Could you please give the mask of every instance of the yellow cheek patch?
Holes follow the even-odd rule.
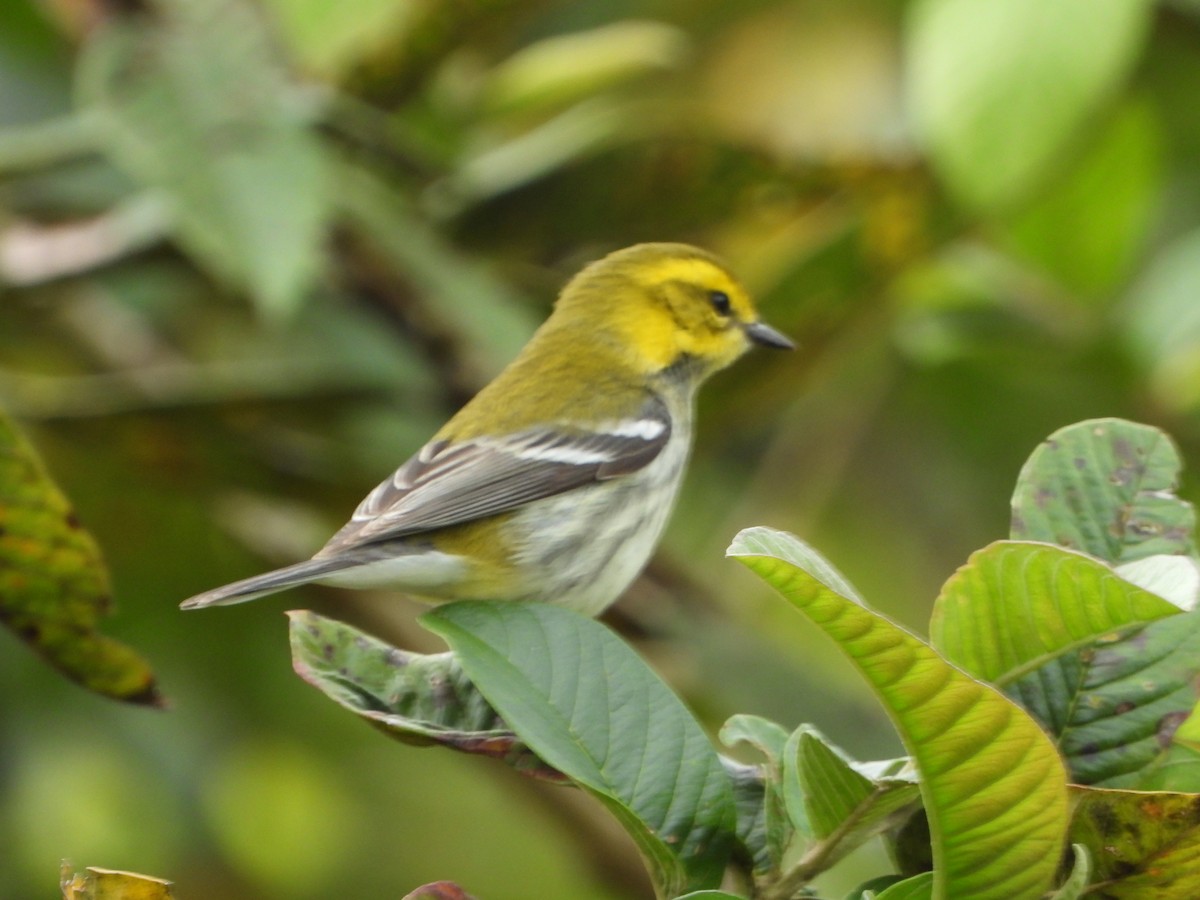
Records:
[[[637,348],[638,361],[650,371],[660,370],[675,361],[679,353],[679,329],[674,320],[662,311],[652,315],[643,314],[628,323],[625,333],[630,346]]]

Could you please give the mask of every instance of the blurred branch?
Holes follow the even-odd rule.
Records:
[[[431,179],[446,163],[445,154],[433,146],[430,140],[408,125],[403,117],[394,115],[345,91],[330,91],[323,100],[322,121],[327,130],[355,147],[364,149],[375,157],[385,161],[394,169]]]
[[[56,225],[38,225],[20,221],[0,231],[0,284],[27,286],[82,273],[133,254],[153,245],[170,233],[172,215],[165,197],[154,191],[145,191],[119,204],[108,212],[95,218]]]
[[[187,406],[299,398],[395,388],[360,372],[348,372],[342,362],[335,359],[292,358],[280,360],[258,360],[211,364],[173,363],[144,366],[120,372],[81,376],[41,376],[0,370],[0,403],[16,417],[39,420],[101,416]]]
[[[346,164],[339,171],[339,189],[335,199],[354,239],[356,287],[372,296],[385,299],[388,311],[401,317],[407,330],[425,349],[457,405],[465,401],[520,350],[537,324],[536,317],[523,307],[514,291],[479,262],[463,254],[448,243],[393,187],[368,171]]]
[[[653,121],[654,106],[643,103],[620,103],[607,98],[593,98],[572,107],[518,136],[467,158],[454,174],[431,186],[430,193],[438,210],[448,216],[459,215],[469,206],[527,184],[612,144],[631,141],[635,135],[630,133],[628,122]]]
[[[12,127],[0,130],[0,175],[18,173],[49,167],[96,151],[100,144],[96,117],[87,113],[79,113],[20,127]]]
[[[187,359],[136,311],[125,304],[118,302],[105,291],[98,289],[83,289],[58,309],[58,318],[108,369],[129,371],[130,377],[144,383],[149,391],[154,389],[153,383],[138,375],[137,371],[157,365],[187,363]]]

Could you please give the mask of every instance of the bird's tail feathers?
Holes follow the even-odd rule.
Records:
[[[312,559],[228,584],[191,597],[180,604],[180,609],[189,610],[213,606],[243,603],[299,585],[316,581],[351,564],[344,558]]]

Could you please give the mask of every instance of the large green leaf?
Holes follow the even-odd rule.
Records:
[[[562,608],[538,604],[465,602],[444,605],[422,616],[422,623],[450,643],[468,676],[508,724],[539,757],[601,800],[632,836],[645,857],[661,897],[718,885],[733,846],[736,821],[730,780],[706,735],[679,700],[627,645],[599,623]]]
[[[1059,0],[1049,3],[1038,0],[921,0],[911,8],[906,41],[908,96],[918,135],[947,184],[962,201],[975,210],[992,211],[1020,200],[1047,178],[1084,125],[1116,89],[1135,62],[1151,19],[1153,4],[1146,0]]]
[[[1020,473],[1012,501],[1012,539],[1042,541],[1078,550],[1112,563],[1125,563],[1159,554],[1196,555],[1193,539],[1195,516],[1192,506],[1175,495],[1182,463],[1170,438],[1157,428],[1118,419],[1109,418],[1083,421],[1056,431],[1032,453]]]
[[[453,654],[421,655],[398,649],[343,623],[304,610],[288,613],[294,669],[298,675],[341,705],[402,742],[421,746],[435,744],[468,753],[497,758],[525,774],[554,781],[565,780],[562,775],[535,756],[510,730],[465,675]]]
[[[61,673],[90,690],[122,701],[159,706],[163,704],[151,669],[134,650],[96,631],[100,619],[112,611],[111,586],[101,552],[93,537],[82,528],[69,502],[50,478],[34,449],[0,412],[0,620]]]
[[[995,689],[976,681],[940,657],[928,644],[862,604],[852,586],[824,559],[793,536],[763,528],[741,531],[727,552],[760,575],[832,637],[858,667],[882,701],[919,770],[925,807],[930,823],[934,868],[933,897],[1014,900],[1039,897],[1052,883],[1065,837],[1066,809],[1065,771],[1053,745],[1033,720]]]
[[[1047,544],[1005,541],[994,543],[976,553],[946,582],[936,601],[930,625],[931,641],[948,659],[977,676],[995,684],[1006,684],[1059,656],[1079,650],[1116,631],[1125,630],[1180,612],[1177,606],[1119,577],[1112,568],[1089,556]]]
[[[155,15],[115,20],[90,38],[79,67],[79,94],[82,104],[96,115],[105,151],[118,166],[143,185],[160,189],[170,200],[179,244],[209,271],[251,293],[267,313],[280,316],[293,308],[316,275],[328,210],[328,181],[322,151],[301,110],[298,91],[289,84],[265,21],[247,0],[156,0]]]
[[[1195,794],[1144,792],[1074,788],[1071,840],[1088,848],[1094,867],[1093,881],[1102,886],[1096,896],[1118,900],[1160,900],[1200,897],[1200,798]]]
[[[1200,773],[1186,744],[1174,751],[1177,727],[1188,718],[1197,701],[1197,680],[1200,675],[1200,612],[1191,612],[1155,622],[1129,636],[1116,635],[1077,652],[1065,654],[1009,684],[1005,690],[1035,716],[1056,740],[1076,782],[1120,788],[1167,787],[1177,790],[1200,791]]]

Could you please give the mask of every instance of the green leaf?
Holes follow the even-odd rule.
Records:
[[[725,746],[732,747],[739,743],[747,743],[759,750],[767,759],[760,768],[760,805],[755,814],[755,828],[738,827],[744,844],[752,849],[756,872],[765,872],[778,867],[797,827],[786,809],[783,793],[783,761],[789,737],[785,729],[776,723],[761,717],[750,715],[736,715],[727,720],[718,737]],[[743,818],[742,805],[739,803],[739,823]],[[739,796],[736,779],[734,796]],[[807,828],[806,822],[801,828],[803,834]],[[756,828],[761,824],[761,836]]]
[[[806,800],[806,811],[816,836],[822,839],[837,838],[839,845],[837,851],[830,854],[830,863],[893,824],[897,815],[908,816],[919,799],[919,789],[915,781],[904,779],[886,779],[875,782],[858,773],[846,754],[810,727],[803,725],[798,744],[798,769]]]
[[[850,585],[829,563],[793,536],[756,527],[739,533],[728,552],[761,576],[831,636],[858,667],[882,701],[920,772],[922,794],[930,825],[934,862],[934,896],[970,897],[974,900],[1017,900],[1037,897],[1051,886],[1063,842],[1066,817],[1065,771],[1053,745],[1033,720],[993,688],[976,681],[941,658],[928,644],[864,605]]]
[[[887,776],[875,780],[864,775],[858,765],[811,726],[802,725],[790,737],[784,759],[783,774],[786,809],[805,841],[803,856],[799,863],[784,872],[781,881],[785,884],[803,885],[872,838],[908,817],[920,803],[920,789],[913,778]]]
[[[64,862],[59,876],[64,900],[170,900],[174,897],[172,882],[138,873],[93,867],[88,867],[81,872],[73,872],[70,863]]]
[[[895,861],[897,870],[907,877],[934,870],[934,864],[929,819],[923,808],[915,813],[890,836],[888,841],[890,854]]]
[[[640,78],[651,72],[676,68],[683,62],[689,48],[686,33],[672,25],[648,20],[624,20],[583,31],[552,36],[525,46],[496,67],[487,77],[483,99],[486,110],[490,115],[543,114]]]
[[[1069,875],[1056,892],[1051,896],[1050,900],[1079,900],[1083,895],[1092,878],[1092,866],[1091,855],[1085,845],[1079,843],[1075,843],[1071,846],[1073,859],[1072,867]]]
[[[1103,886],[1101,896],[1115,900],[1149,900],[1153,898],[1187,898],[1200,896],[1200,807],[1195,794],[1101,790],[1090,788],[1072,788],[1074,811],[1071,829],[1071,842],[1084,845],[1090,853],[1094,868],[1093,882]]]
[[[462,671],[452,654],[421,655],[398,649],[347,625],[306,611],[288,612],[293,664],[297,674],[336,702],[402,742],[420,746],[439,744],[458,751],[500,759],[524,774],[556,782],[565,778],[534,755],[509,729]]]
[[[1006,225],[1008,239],[1018,252],[1074,291],[1107,296],[1127,275],[1142,246],[1160,195],[1162,176],[1160,128],[1149,103],[1127,103],[1086,148],[1083,157]]]
[[[875,895],[875,900],[931,900],[934,895],[934,874],[930,872],[922,872],[922,874],[913,876],[895,884],[882,892]]]
[[[100,619],[112,611],[110,579],[97,543],[81,526],[69,502],[53,482],[35,451],[4,415],[0,413],[0,620],[62,674],[89,690],[121,701],[156,706],[164,705],[147,662],[130,648],[96,631]]]
[[[393,0],[357,0],[353,3],[331,3],[326,0],[267,0],[267,4],[287,40],[295,58],[307,68],[331,76],[348,69],[379,51],[384,46],[398,50],[406,29],[421,21],[422,11],[419,4],[398,4]]]
[[[297,90],[288,83],[283,65],[276,59],[271,35],[256,8],[243,0],[159,0],[154,16],[115,20],[89,39],[79,66],[80,102],[96,114],[104,147],[114,163],[143,185],[161,190],[171,201],[179,244],[211,273],[250,292],[266,314],[279,317],[292,311],[318,272],[329,194],[323,154],[302,113]]]
[[[1122,579],[1112,568],[1089,556],[1048,544],[998,541],[977,552],[946,582],[935,603],[930,628],[932,643],[950,660],[978,677],[1002,686],[1059,656],[1090,645],[1100,638],[1180,612],[1179,607]]]
[[[739,847],[734,850],[732,862],[747,871],[757,874],[769,872],[777,868],[780,861],[775,856],[779,839],[772,831],[780,821],[786,823],[786,816],[778,812],[773,814],[773,821],[769,824],[767,810],[772,805],[777,805],[779,801],[769,798],[767,780],[761,767],[742,764],[725,757],[720,758],[731,781],[736,817],[736,835]]]
[[[722,727],[718,737],[724,745],[732,748],[739,743],[746,743],[755,748],[766,757],[769,762],[778,763],[781,759],[789,736],[787,730],[777,723],[762,717],[748,714],[738,714],[730,717]]]
[[[630,833],[644,855],[660,895],[667,896],[718,885],[733,846],[736,821],[730,780],[706,736],[679,700],[627,645],[597,622],[561,608],[538,604],[470,602],[446,604],[421,617],[422,624],[448,641],[469,677],[514,731],[541,758],[598,798]]]
[[[927,872],[914,876],[887,888],[876,896],[876,900],[930,900],[934,897],[935,875]]]
[[[1153,6],[1148,0],[1113,0],[1098,4],[1090,0],[1010,0],[1001,4],[986,0],[920,0],[910,10],[906,39],[908,100],[918,135],[948,187],[971,209],[986,212],[1013,206],[1046,180],[1087,123],[1122,83],[1136,60],[1151,21]]]
[[[484,148],[460,160],[456,169],[430,191],[442,207],[459,214],[471,206],[532,184],[598,154],[602,150],[628,139],[623,127],[629,122],[651,114],[653,110],[642,100],[599,96],[571,106],[548,120],[503,142]]]
[[[1196,682],[1200,667],[1200,613],[1193,612],[1158,621],[1127,637],[1117,636],[1075,653],[1064,655],[1009,685],[1006,690],[1039,720],[1055,740],[1068,763],[1073,782],[1117,788],[1138,788],[1154,786],[1200,791],[1199,771],[1169,753],[1178,724],[1188,717],[1196,703]]]
[[[788,737],[781,760],[780,774],[781,780],[781,796],[790,831],[794,832],[798,840],[805,846],[810,846],[819,838],[809,818],[809,798],[807,794],[807,786],[801,774],[800,757],[800,744],[807,726],[801,725]],[[811,873],[806,873],[806,877],[811,877]]]
[[[1168,436],[1157,428],[1117,419],[1108,418],[1084,421],[1056,431],[1034,451],[1020,472],[1012,503],[1011,538],[1018,540],[1043,541],[1078,550],[1112,563],[1125,563],[1159,554],[1196,555],[1193,539],[1195,516],[1192,506],[1175,495],[1181,469],[1179,453]]]

